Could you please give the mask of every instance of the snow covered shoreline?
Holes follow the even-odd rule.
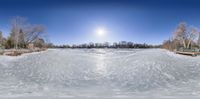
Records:
[[[193,57],[175,54],[163,49],[80,49],[51,49],[44,52],[34,53],[29,54],[16,57],[4,56],[0,56],[0,99],[8,99],[12,98],[17,99],[38,99],[42,98],[55,99],[61,99],[65,98],[70,99],[100,99],[104,98],[109,99],[130,99],[134,98],[145,99],[153,99],[172,98],[177,99],[190,98],[195,99],[200,98],[199,94],[200,92],[200,56]]]

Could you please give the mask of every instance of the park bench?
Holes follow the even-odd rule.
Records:
[[[174,53],[178,54],[187,55],[193,56],[196,56],[200,54],[199,52],[188,52],[177,51]]]
[[[185,49],[181,48],[177,51],[175,51],[176,54],[180,54],[185,55],[195,56],[200,55],[200,50],[196,48],[194,49]]]

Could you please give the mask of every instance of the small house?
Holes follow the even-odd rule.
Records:
[[[35,44],[31,43],[29,44],[28,44],[27,48],[30,49],[34,49],[34,45]]]

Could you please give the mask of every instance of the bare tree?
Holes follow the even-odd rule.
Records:
[[[44,39],[40,38],[38,38],[38,39],[34,41],[35,46],[40,48],[44,48],[45,47],[45,43]]]
[[[25,38],[23,37],[25,37],[24,34],[23,30],[21,29],[20,28],[19,35],[19,47],[24,48],[26,47],[25,40]]]
[[[27,19],[23,17],[15,17],[12,21],[11,37],[12,41],[14,41],[15,48],[17,49],[20,44],[20,47],[24,47],[29,44],[31,43],[35,43],[33,42],[35,41],[39,38],[43,38],[42,36],[45,30],[45,27],[42,25],[33,25],[27,22]]]
[[[198,34],[199,36],[197,42],[197,44],[200,48],[200,31]]]
[[[3,34],[0,30],[0,48],[5,48],[6,46],[7,39],[3,37]]]
[[[0,32],[0,48],[3,44],[3,35],[1,31]]]
[[[182,22],[183,23],[180,23],[176,31],[175,31],[173,40],[177,40],[182,44],[184,48],[189,48],[191,44],[191,42],[195,40],[198,34],[198,32],[197,28],[193,27],[188,27],[187,24]]]
[[[26,18],[17,16],[18,17],[14,17],[11,22],[11,38],[14,42],[14,45],[17,50],[18,48],[20,35],[20,31],[22,31],[26,24]]]
[[[180,23],[177,29],[174,34],[174,40],[179,40],[181,44],[182,43],[184,47],[185,49],[186,47],[186,40],[187,36],[186,38],[187,30],[187,24],[183,22],[181,23]]]
[[[187,44],[187,48],[189,48],[191,44],[191,42],[197,38],[198,32],[197,28],[193,27],[187,32],[187,40],[188,40]]]
[[[42,37],[45,32],[43,31],[45,31],[45,27],[42,25],[32,25],[30,26],[24,30],[25,34],[25,38],[23,39],[25,39],[25,43],[28,44],[32,43],[38,39],[38,38],[42,38]]]

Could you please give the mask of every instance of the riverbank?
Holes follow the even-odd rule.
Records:
[[[37,52],[45,51],[48,49],[46,48],[39,48],[35,49],[7,49],[3,51],[1,55],[12,56],[19,56],[26,53],[30,53]]]

